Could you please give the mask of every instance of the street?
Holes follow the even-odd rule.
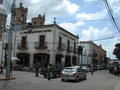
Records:
[[[92,76],[89,72],[88,75],[87,80],[83,81],[77,82],[72,81],[62,82],[60,78],[50,80],[50,81],[46,79],[42,76],[40,74],[40,76],[36,78],[34,73],[32,72],[23,72],[15,71],[13,72],[13,76],[16,77],[16,80],[4,81],[0,81],[0,90],[120,90],[120,86],[119,88],[120,82],[120,78],[113,76],[115,75],[108,74],[110,73],[106,70],[102,70],[100,71],[96,71]]]

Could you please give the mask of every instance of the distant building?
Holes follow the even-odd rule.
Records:
[[[89,64],[100,65],[104,65],[105,60],[106,56],[106,52],[102,47],[101,45],[99,46],[94,43],[91,41],[81,41],[80,44],[83,48],[83,50],[82,61],[80,57],[80,62],[82,62],[82,64],[91,65]]]

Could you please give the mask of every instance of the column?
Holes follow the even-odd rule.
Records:
[[[31,51],[30,56],[30,66],[29,66],[31,70],[33,67],[33,59],[34,61],[33,56],[34,55]]]

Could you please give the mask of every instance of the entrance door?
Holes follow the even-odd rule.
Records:
[[[19,53],[17,54],[17,58],[18,58],[21,60],[17,62],[17,63],[27,67],[29,67],[30,63],[30,55],[26,53]]]

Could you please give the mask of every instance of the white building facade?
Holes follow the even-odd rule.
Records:
[[[92,55],[92,47],[90,43],[82,43],[78,44],[82,47],[83,47],[82,56],[81,54],[79,60],[80,64],[89,65],[93,64],[92,63],[92,57],[89,55]]]
[[[51,25],[35,26],[31,28],[27,28],[20,31],[14,33],[14,40],[16,40],[17,41],[13,41],[13,47],[17,48],[14,50],[13,51],[13,55],[14,53],[16,57],[20,59],[21,60],[17,63],[26,66],[24,67],[28,67],[32,68],[34,64],[34,63],[39,62],[43,67],[47,67],[48,62],[49,63],[54,64],[60,64],[64,66],[66,66],[77,65],[78,63],[78,53],[77,55],[78,49],[77,50],[78,44],[78,37],[67,31],[61,27],[56,24],[53,24]]]
[[[101,65],[105,66],[106,64],[106,52],[102,47],[101,45],[99,46],[94,43],[91,41],[81,41],[80,43],[80,47],[81,45],[83,47],[82,56],[79,57],[81,57],[80,60],[80,64],[89,65],[93,64],[96,65]]]

